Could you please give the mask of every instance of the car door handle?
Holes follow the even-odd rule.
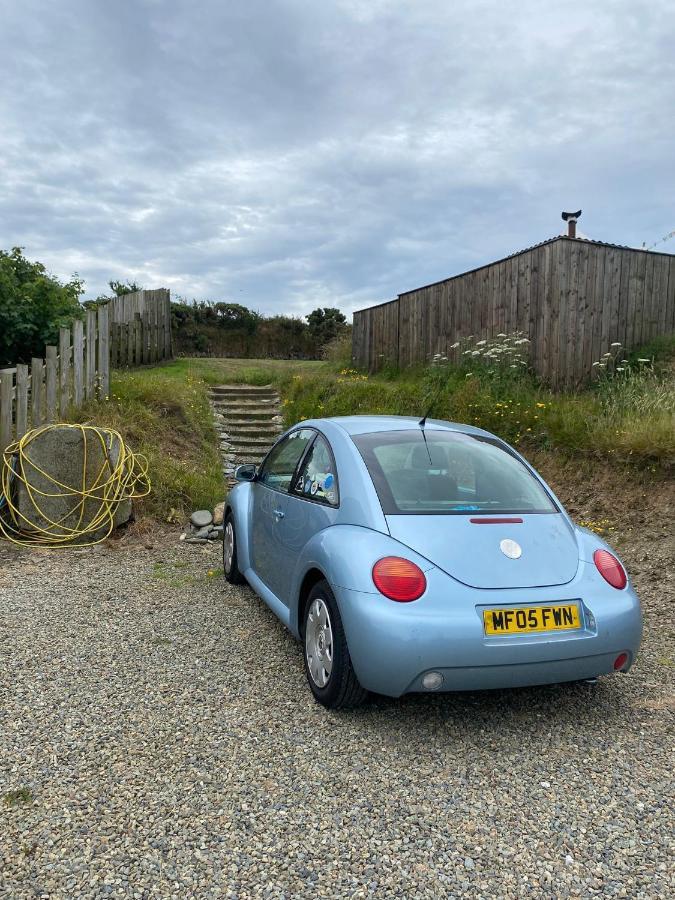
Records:
[[[281,509],[275,509],[274,511],[273,509],[273,514],[276,518],[280,519],[284,518],[285,514]]]

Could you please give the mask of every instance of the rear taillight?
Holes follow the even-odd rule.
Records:
[[[373,581],[378,590],[389,599],[399,602],[409,602],[418,599],[424,592],[426,588],[426,579],[423,572],[418,566],[406,559],[395,557],[385,557],[377,562],[373,567],[372,574]]]
[[[627,581],[627,576],[625,571],[619,560],[606,550],[596,550],[593,555],[594,562],[598,570],[604,579],[613,587],[620,590],[626,587]]]

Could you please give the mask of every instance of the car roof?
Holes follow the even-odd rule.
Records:
[[[329,417],[318,421],[334,422],[350,435],[355,435],[379,432],[394,431],[419,430],[420,417],[383,415],[379,416],[368,415],[354,416]],[[450,431],[474,435],[494,437],[490,432],[468,425],[435,419],[426,419],[425,429],[432,430]]]

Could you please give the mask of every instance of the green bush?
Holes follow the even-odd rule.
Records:
[[[57,344],[59,327],[68,324],[83,314],[78,299],[82,292],[82,282],[75,275],[69,283],[63,284],[49,274],[41,263],[29,261],[24,255],[21,248],[15,247],[10,252],[0,251],[0,366],[29,362],[32,356],[44,357],[45,344]]]

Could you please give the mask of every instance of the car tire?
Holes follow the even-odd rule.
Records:
[[[302,632],[304,665],[308,684],[316,700],[328,709],[338,709],[359,706],[369,693],[361,687],[353,669],[343,626],[335,597],[327,581],[323,580],[316,583],[310,592],[305,609]]]
[[[223,543],[223,567],[225,578],[230,584],[237,585],[241,585],[245,583],[245,579],[238,567],[238,561],[236,535],[233,516],[231,512],[228,512],[224,520]]]

